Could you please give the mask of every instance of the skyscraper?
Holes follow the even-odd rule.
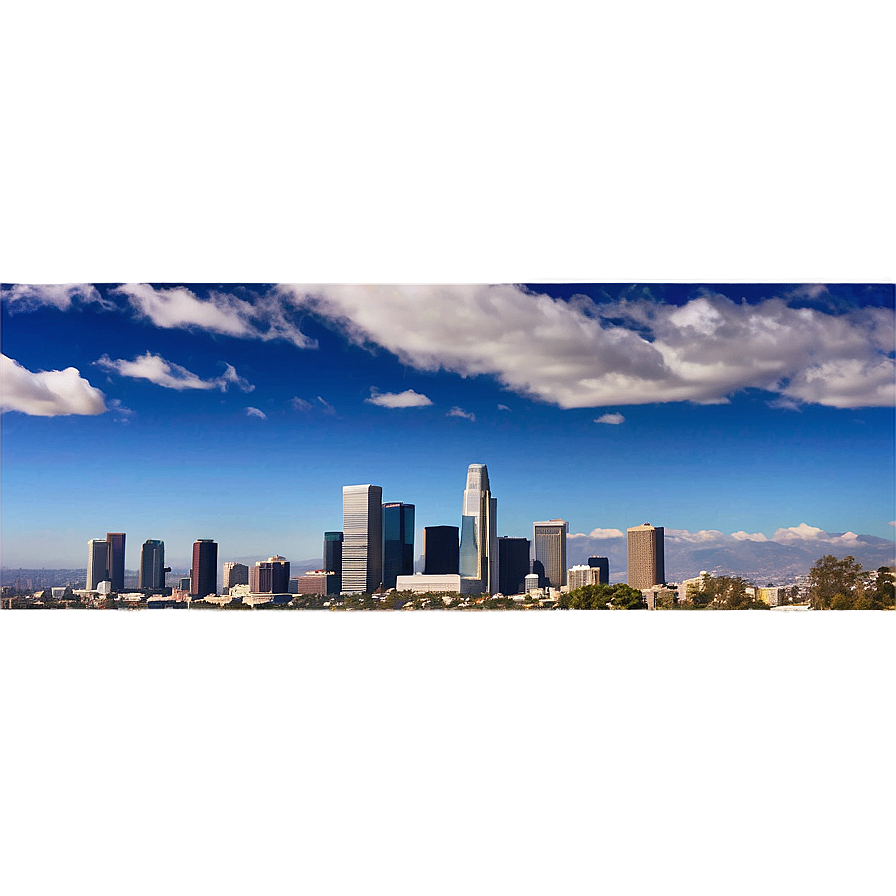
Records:
[[[125,553],[125,533],[107,533],[106,540],[108,544],[108,576],[112,584],[112,591],[119,592],[124,591]]]
[[[327,574],[327,594],[334,595],[340,594],[342,590],[342,566],[343,544],[343,532],[330,531],[324,533],[324,569]]]
[[[373,593],[379,588],[383,577],[382,551],[383,547],[382,526],[382,487],[367,484],[343,487],[343,503],[344,525],[343,529],[342,590],[349,593]]]
[[[233,585],[249,583],[249,570],[247,565],[234,561],[230,561],[223,564],[223,575],[222,590],[225,594]]]
[[[394,589],[398,575],[413,575],[414,563],[415,505],[398,502],[383,503],[383,588]]]
[[[648,522],[640,526],[628,528],[627,539],[628,585],[638,589],[646,589],[665,582],[664,559],[664,527],[652,527]]]
[[[546,579],[551,587],[558,588],[566,584],[566,543],[569,523],[563,520],[556,519],[548,521],[533,522],[533,542],[535,559],[541,561],[544,567]]]
[[[138,586],[141,590],[158,591],[164,590],[165,586],[164,541],[149,539],[142,545]]]
[[[251,584],[251,591],[259,593],[265,593],[284,594],[289,592],[290,564],[283,556],[275,555],[264,561],[259,561],[255,564]]]
[[[217,592],[217,543],[210,539],[198,539],[193,545],[190,595],[201,598]]]
[[[609,559],[606,557],[593,556],[588,558],[587,563],[588,567],[599,569],[599,583],[605,584],[609,584]]]
[[[523,593],[525,577],[529,574],[530,564],[530,544],[529,539],[504,536],[497,539],[499,564],[499,591],[506,596]]]
[[[458,574],[459,568],[459,529],[455,526],[432,526],[423,528],[424,575]]]
[[[106,539],[91,539],[88,544],[88,559],[86,589],[95,590],[100,581],[108,580],[108,543]]]
[[[463,513],[462,518],[459,565],[461,578],[478,580],[478,589],[484,593],[495,593],[498,588],[497,513],[497,499],[491,495],[487,466],[483,464],[469,464],[463,499]]]

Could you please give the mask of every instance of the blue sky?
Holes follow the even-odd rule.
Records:
[[[0,318],[3,353],[16,362],[2,376],[10,410],[2,415],[2,563],[82,566],[88,539],[116,529],[128,532],[128,566],[145,538],[164,538],[172,562],[184,562],[195,537],[217,537],[223,557],[281,553],[293,559],[320,556],[320,532],[340,526],[342,484],[377,482],[387,498],[417,503],[419,526],[457,523],[466,466],[487,462],[498,500],[500,532],[525,536],[533,519],[563,515],[577,533],[642,523],[752,537],[819,537],[819,531],[893,536],[893,430],[894,124],[894,5],[889,2],[339,2],[4,2],[0,7],[0,281],[7,285]]]
[[[134,569],[146,538],[163,538],[169,563],[185,564],[195,538],[217,539],[220,559],[279,553],[296,561],[320,556],[323,530],[341,528],[341,486],[369,482],[383,486],[384,499],[416,503],[418,536],[424,525],[458,525],[467,464],[486,463],[499,505],[499,533],[531,537],[532,520],[564,517],[573,533],[619,532],[645,521],[694,534],[706,530],[741,538],[795,538],[849,532],[891,538],[894,533],[894,294],[892,286],[744,284],[455,286],[98,285],[78,287],[5,286],[2,297],[4,415],[2,421],[2,564],[13,566],[85,566],[87,540],[118,530],[128,534],[127,566]]]

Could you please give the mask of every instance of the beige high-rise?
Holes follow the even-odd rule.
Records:
[[[630,586],[639,589],[646,589],[658,584],[664,584],[665,579],[664,560],[664,527],[652,527],[649,523],[627,529],[627,556],[628,572],[627,581]]]

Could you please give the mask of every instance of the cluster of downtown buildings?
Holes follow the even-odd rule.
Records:
[[[432,526],[423,528],[423,572],[415,574],[415,505],[398,501],[383,503],[381,486],[368,484],[343,487],[343,530],[324,532],[322,569],[291,578],[289,561],[277,554],[250,567],[236,561],[223,563],[222,594],[242,597],[305,594],[329,595],[375,593],[393,590],[471,595],[544,593],[609,582],[609,560],[605,557],[590,557],[587,564],[567,569],[567,540],[569,524],[561,519],[533,522],[532,538],[497,536],[497,499],[492,493],[486,464],[470,464],[467,473],[460,526]],[[628,583],[638,589],[655,589],[664,585],[664,529],[646,524],[628,529]],[[100,596],[124,591],[125,533],[108,533],[106,538],[89,541],[86,591]],[[169,591],[173,599],[204,598],[218,594],[218,545],[213,539],[199,539],[193,544],[191,572]],[[142,545],[138,585],[141,594],[167,596],[164,542],[152,538]]]

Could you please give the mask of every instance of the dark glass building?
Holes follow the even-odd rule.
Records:
[[[164,542],[160,540],[148,539],[142,546],[138,586],[141,590],[152,591],[163,591],[165,587]]]
[[[124,589],[125,555],[125,533],[107,533],[106,538],[108,546],[108,561],[107,565],[109,578],[112,584],[112,591],[121,593]]]
[[[399,502],[383,503],[383,587],[387,590],[395,588],[398,575],[414,575],[414,553],[415,505]]]
[[[590,568],[595,568],[599,570],[599,583],[604,584],[609,584],[609,561],[607,557],[589,557],[587,563]]]
[[[497,539],[498,547],[499,591],[505,595],[512,595],[524,593],[525,579],[530,569],[530,542],[527,538],[502,536]]]
[[[332,531],[324,533],[323,551],[324,569],[327,574],[327,580],[326,593],[330,595],[342,593],[342,565],[343,531],[336,532]]]
[[[538,588],[547,588],[549,583],[545,573],[545,568],[543,564],[540,560],[534,559],[531,562],[530,567],[531,573],[538,575]]]
[[[256,563],[256,574],[257,578],[253,592],[283,594],[289,592],[290,569],[290,562],[280,555],[274,555],[267,560]]]
[[[455,526],[432,526],[423,528],[424,574],[429,575],[458,574],[459,568],[459,528]]]
[[[190,587],[191,596],[202,597],[217,593],[217,543],[210,539],[200,539],[194,542],[193,548]]]

